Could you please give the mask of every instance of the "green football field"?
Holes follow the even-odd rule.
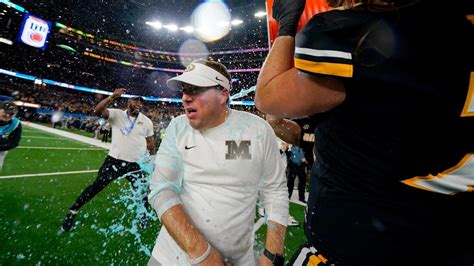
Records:
[[[106,150],[35,129],[24,126],[20,146],[8,153],[0,177],[0,265],[146,265],[149,258],[148,252],[153,248],[154,242],[161,225],[158,220],[152,222],[146,229],[138,228],[135,209],[128,198],[132,195],[129,183],[125,180],[120,179],[108,186],[91,201],[82,208],[77,217],[75,227],[71,232],[62,233],[59,228],[69,208],[83,189],[92,182],[107,153]],[[290,213],[302,224],[288,229],[285,249],[286,257],[290,258],[294,251],[304,240],[302,225],[304,214],[304,206],[290,203]],[[256,250],[262,250],[266,226],[262,226],[256,233]]]

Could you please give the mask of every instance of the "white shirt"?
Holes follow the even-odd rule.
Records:
[[[168,209],[177,204],[182,204],[191,221],[210,243],[215,248],[234,265],[255,265],[255,259],[253,250],[254,240],[253,228],[257,198],[259,192],[270,220],[286,226],[288,214],[288,195],[284,174],[284,170],[274,132],[266,121],[252,114],[230,109],[229,115],[224,123],[214,128],[202,131],[193,129],[184,115],[172,120],[167,128],[164,139],[157,154],[155,171],[151,182],[149,200],[160,217]],[[163,225],[152,253],[154,258],[164,265],[189,265],[189,260],[183,251],[170,236]]]
[[[119,109],[108,109],[109,113],[109,118],[108,120],[112,129],[112,143],[108,155],[116,159],[123,160],[129,162],[136,162],[149,152],[147,150],[146,137],[149,137],[153,135],[153,125],[151,120],[140,112],[138,117],[127,117],[127,112]],[[133,123],[135,121],[133,127],[128,135],[123,134],[121,129],[126,128],[130,129]]]

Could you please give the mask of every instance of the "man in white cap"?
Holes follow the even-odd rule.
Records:
[[[166,130],[165,136],[157,153],[156,164],[150,187],[149,202],[157,212],[163,225],[157,239],[148,265],[223,265],[227,263],[234,265],[255,265],[253,224],[255,217],[256,203],[259,193],[267,211],[268,225],[264,254],[258,260],[259,264],[276,265],[284,265],[284,240],[288,215],[288,195],[284,173],[284,167],[281,161],[276,138],[270,125],[259,117],[249,113],[230,109],[228,106],[231,77],[224,65],[213,61],[197,60],[190,64],[183,74],[167,81],[169,88],[182,91],[183,104],[186,114],[172,120]]]

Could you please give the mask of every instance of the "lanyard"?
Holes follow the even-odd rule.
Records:
[[[134,122],[132,122],[128,113],[129,112],[125,112],[127,113],[127,117],[128,119],[131,123],[131,125],[129,129],[130,129],[129,131],[131,132],[133,129],[136,122],[138,118],[139,114],[137,115],[133,121]]]

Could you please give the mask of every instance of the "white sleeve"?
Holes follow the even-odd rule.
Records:
[[[288,193],[285,176],[285,167],[281,159],[281,158],[277,141],[275,134],[269,124],[266,128],[266,133],[264,145],[264,156],[263,173],[263,183],[260,192],[260,198],[264,205],[265,212],[268,216],[268,220],[270,220],[285,226],[286,227],[289,213],[289,206]]]
[[[179,196],[182,188],[183,172],[182,160],[178,152],[176,144],[177,126],[174,118],[170,123],[166,130],[164,139],[161,143],[158,151],[156,155],[155,167],[150,184],[150,188],[151,192],[148,196],[148,201],[157,213],[160,220],[163,213],[170,208],[176,205],[181,204],[181,200]]]
[[[108,108],[109,116],[107,120],[108,120],[111,125],[113,124],[116,117],[121,110],[112,108]]]

